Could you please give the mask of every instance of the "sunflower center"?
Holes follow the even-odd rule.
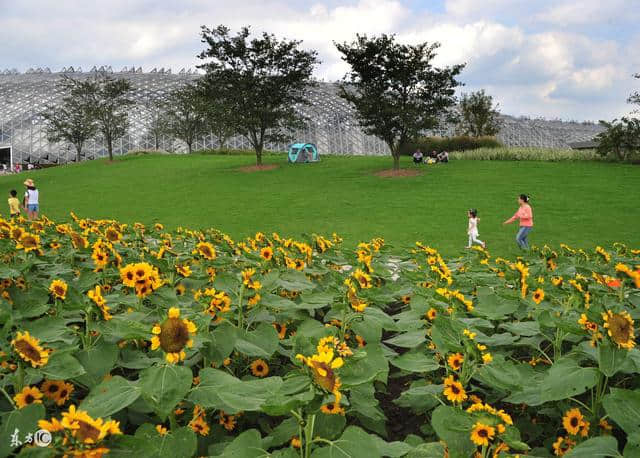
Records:
[[[159,336],[161,349],[168,353],[178,353],[184,348],[189,340],[189,333],[186,325],[180,318],[168,318],[161,326],[161,332]]]
[[[63,389],[60,393],[60,398],[63,399],[67,397],[68,393],[69,392],[65,389]]]
[[[453,385],[451,386],[451,390],[455,395],[456,393],[456,395],[460,393],[460,389],[455,385]]]
[[[31,394],[27,394],[25,397],[25,402],[26,404],[30,404],[34,402],[35,398]]]
[[[576,427],[577,427],[579,423],[577,418],[576,417],[572,417],[570,421],[571,426],[575,428]]]
[[[628,320],[624,317],[618,314],[614,314],[610,319],[610,328],[613,337],[615,341],[619,343],[628,341],[632,334],[632,327]]]
[[[56,294],[59,296],[61,296],[65,294],[65,292],[63,288],[59,286],[56,286],[54,289]]]
[[[256,366],[256,370],[259,372],[263,372],[264,368],[261,364],[260,364]]]
[[[41,361],[41,356],[37,349],[35,349],[32,345],[27,342],[23,340],[20,340],[15,343],[15,347],[19,350],[19,352],[25,355],[28,359],[33,361],[37,363]]]
[[[100,434],[100,430],[94,426],[81,420],[77,422],[79,426],[78,430],[78,435],[81,440],[92,439],[95,443],[98,439]]]
[[[58,391],[59,387],[56,385],[51,385],[50,387],[49,385],[48,392],[51,393],[56,393]]]
[[[484,438],[488,437],[488,431],[485,429],[479,429],[477,433],[480,437]]]

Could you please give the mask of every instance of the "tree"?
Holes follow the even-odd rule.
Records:
[[[59,85],[64,94],[61,103],[57,105],[49,105],[42,115],[47,122],[46,131],[48,141],[54,143],[65,141],[73,144],[76,150],[76,158],[77,162],[81,161],[82,148],[86,141],[93,137],[97,131],[97,125],[94,119],[90,103],[92,86],[84,81],[76,80],[65,76]]]
[[[607,129],[598,135],[595,139],[599,144],[597,149],[601,155],[606,156],[613,154],[616,159],[622,161],[629,159],[635,154],[640,153],[640,119],[623,117],[619,120],[615,119],[610,123],[603,120],[599,123]]]
[[[149,114],[148,134],[153,140],[156,152],[159,148],[160,138],[165,134],[169,132],[169,127],[166,106],[166,100],[159,98],[145,100],[144,104]]]
[[[635,91],[630,95],[628,99],[628,103],[635,104],[639,105],[639,108],[634,111],[636,112],[640,112],[640,91]],[[638,73],[634,75],[635,78],[640,79],[640,73]]]
[[[437,68],[431,65],[440,43],[409,45],[396,43],[395,36],[384,34],[378,37],[369,38],[365,35],[357,35],[357,39],[351,43],[335,44],[342,57],[351,66],[351,70],[345,77],[339,95],[355,106],[360,124],[367,134],[376,136],[387,143],[393,157],[395,170],[399,169],[400,153],[402,148],[426,130],[432,129],[438,126],[440,116],[455,103],[454,89],[461,84],[454,79],[463,69],[464,65],[455,65],[451,67]]]
[[[484,89],[480,91],[462,95],[460,102],[461,117],[459,123],[458,128],[464,135],[468,135],[473,137],[492,136],[498,133],[500,128],[498,105],[493,106],[493,100],[492,96],[485,94]]]
[[[225,98],[223,94],[218,93],[215,88],[209,85],[206,80],[200,80],[199,85],[199,89],[205,102],[204,111],[205,109],[205,120],[208,127],[211,132],[216,139],[220,149],[224,148],[227,140],[238,132],[238,117],[234,115],[235,111],[231,103]]]
[[[110,160],[113,161],[113,142],[125,134],[128,127],[128,108],[136,103],[128,96],[131,89],[131,85],[129,81],[125,79],[115,79],[107,75],[102,75],[86,82],[92,86],[90,90],[91,105],[91,109],[93,116],[97,123],[99,130],[107,144],[107,148]]]
[[[197,86],[189,84],[173,91],[169,94],[166,105],[167,108],[166,115],[169,131],[177,138],[185,142],[188,149],[188,153],[192,153],[192,148],[194,141],[206,131],[206,127],[204,103],[202,95]]]
[[[315,51],[306,51],[299,48],[301,41],[278,40],[274,35],[264,33],[258,38],[249,39],[250,32],[248,27],[243,27],[234,37],[230,36],[230,29],[221,25],[212,29],[202,26],[202,42],[208,46],[198,57],[208,62],[198,66],[206,71],[205,79],[207,86],[225,101],[224,106],[229,109],[234,118],[238,133],[245,136],[255,150],[257,166],[262,165],[262,153],[266,142],[283,142],[291,138],[289,132],[293,129],[302,127],[304,120],[295,106],[309,103],[304,96],[305,89],[313,83],[311,77],[315,65],[319,62]]]

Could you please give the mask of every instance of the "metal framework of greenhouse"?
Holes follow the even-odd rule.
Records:
[[[53,144],[47,141],[44,118],[40,114],[49,105],[56,105],[62,98],[58,83],[65,76],[82,79],[103,73],[130,80],[133,90],[133,98],[137,103],[129,111],[129,128],[126,134],[114,143],[114,154],[121,155],[133,150],[155,150],[155,137],[149,132],[152,116],[149,102],[162,97],[172,90],[198,78],[197,72],[184,69],[176,73],[164,68],[143,72],[141,68],[130,67],[115,73],[110,67],[93,68],[85,73],[79,68],[68,67],[54,73],[47,69],[31,69],[23,74],[11,69],[0,72],[0,149],[10,147],[14,163],[52,164],[75,160],[75,151],[72,145],[64,143]],[[389,154],[387,145],[377,138],[365,134],[358,124],[353,108],[338,95],[337,85],[330,83],[320,83],[307,91],[309,105],[295,107],[309,120],[303,130],[293,132],[294,140],[315,143],[322,154],[377,155]],[[601,131],[600,126],[588,123],[536,120],[502,116],[502,126],[497,138],[508,146],[528,146],[558,148],[567,148],[569,143],[590,140]],[[83,152],[86,160],[107,156],[106,143],[98,137],[86,143]],[[187,149],[182,142],[165,135],[158,139],[159,150],[182,153]],[[217,143],[213,134],[200,137],[194,144],[194,149],[217,148]],[[226,148],[249,149],[250,145],[245,137],[235,136],[226,143]],[[431,134],[448,135],[453,134],[454,126],[446,125]],[[285,151],[288,144],[267,144],[265,150]]]

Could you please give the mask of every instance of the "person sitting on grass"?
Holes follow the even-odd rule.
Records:
[[[413,154],[413,163],[417,165],[422,163],[423,161],[424,156],[420,149],[417,149]]]
[[[10,196],[8,199],[8,201],[10,217],[13,218],[19,217],[21,212],[20,207],[20,203],[18,199],[17,198],[17,192],[15,189],[10,191]]]
[[[447,151],[443,151],[439,153],[438,152],[437,158],[438,162],[447,163],[449,162],[449,155]]]

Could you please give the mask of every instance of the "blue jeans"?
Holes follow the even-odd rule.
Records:
[[[521,226],[516,236],[516,241],[520,248],[524,249],[528,249],[529,248],[527,239],[530,232],[531,232],[532,228],[531,226]]]

